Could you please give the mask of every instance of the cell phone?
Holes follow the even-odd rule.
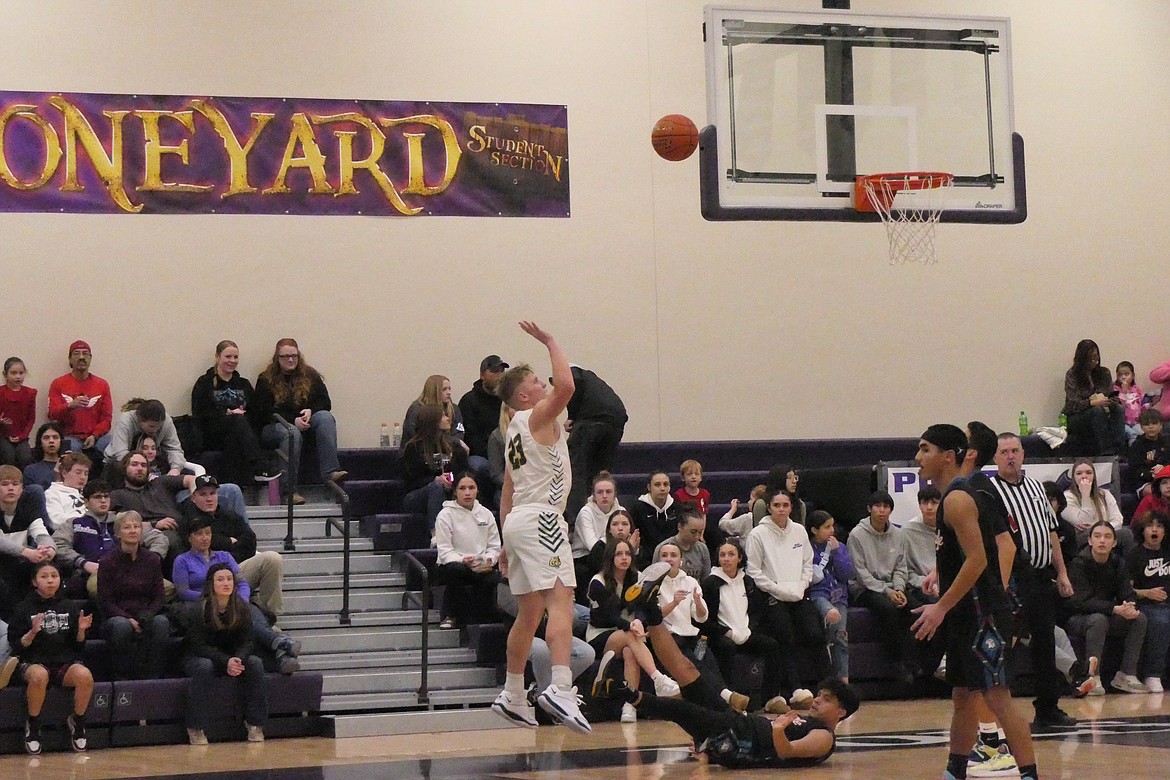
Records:
[[[1115,398],[1119,397],[1120,391],[1115,389],[1114,389],[1107,392],[1106,394],[1108,397]]]

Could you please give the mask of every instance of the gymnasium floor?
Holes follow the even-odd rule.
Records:
[[[433,778],[440,780],[467,778],[638,780],[777,776],[777,771],[732,772],[689,759],[685,734],[672,724],[647,721],[634,725],[598,724],[593,735],[584,738],[562,728],[544,727],[535,732],[517,729],[335,740],[325,738],[274,740],[262,744],[224,743],[199,748],[180,746],[100,750],[84,755],[0,756],[0,778],[7,780],[102,780],[106,778],[170,777],[185,776],[223,780],[365,780],[369,778]],[[1066,711],[1084,721],[1076,728],[1039,737],[1036,744],[1042,777],[1082,780],[1087,777],[1164,778],[1170,765],[1170,695],[1116,695],[1061,702]],[[825,765],[807,770],[785,770],[781,775],[825,778],[937,778],[942,774],[950,709],[949,700],[868,703],[839,729],[838,749]]]

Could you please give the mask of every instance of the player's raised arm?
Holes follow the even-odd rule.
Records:
[[[555,423],[556,419],[567,406],[575,390],[574,382],[569,364],[553,336],[540,328],[536,323],[529,321],[522,321],[518,324],[527,333],[545,345],[548,350],[551,364],[553,388],[551,392],[534,406],[530,420],[531,429],[539,429]]]

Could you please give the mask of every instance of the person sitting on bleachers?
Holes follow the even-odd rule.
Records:
[[[148,461],[148,479],[153,479],[167,474],[170,468],[168,463],[161,457],[157,442],[154,437],[148,434],[140,434],[135,440],[132,449],[141,451],[146,457]]]
[[[1096,522],[1108,521],[1114,528],[1119,552],[1123,558],[1135,547],[1133,532],[1125,525],[1121,511],[1111,491],[1099,489],[1092,458],[1077,458],[1069,469],[1068,476],[1073,480],[1065,494],[1067,505],[1062,517],[1077,529],[1077,542],[1082,547],[1087,546],[1089,530]]]
[[[449,427],[443,429],[443,434],[452,450],[462,455],[467,460],[467,470],[472,472],[482,492],[483,503],[490,503],[495,495],[489,493],[491,470],[488,458],[482,454],[473,454],[469,443],[465,441],[466,434],[460,406],[452,402],[452,389],[450,381],[442,375],[431,375],[426,381],[419,397],[411,404],[406,413],[402,428],[404,442],[414,437],[418,430],[418,415],[421,409],[428,406],[438,408],[449,421]]]
[[[244,519],[229,508],[220,505],[218,481],[212,475],[203,475],[195,478],[191,498],[184,508],[178,531],[185,545],[191,522],[200,516],[208,519],[212,532],[211,549],[229,552],[237,563],[242,577],[249,583],[253,602],[278,618],[283,612],[283,560],[280,553],[272,550],[257,552],[257,536]]]
[[[38,486],[23,487],[20,470],[13,466],[3,465],[0,469],[0,624],[6,624],[11,618],[13,608],[30,590],[34,565],[55,559],[56,551],[48,531],[43,494]]]
[[[718,564],[702,582],[703,596],[709,611],[709,617],[703,628],[708,638],[709,649],[714,654],[724,680],[733,681],[734,661],[739,652],[749,653],[762,659],[764,670],[761,693],[766,701],[779,694],[781,681],[780,648],[774,639],[761,631],[752,629],[753,619],[761,595],[752,579],[745,574],[746,559],[738,542],[729,539],[718,548]]]
[[[175,559],[173,580],[176,598],[182,602],[194,602],[200,600],[210,567],[220,564],[226,565],[239,579],[237,593],[248,604],[253,626],[253,633],[262,659],[275,670],[285,674],[291,674],[300,669],[298,658],[301,648],[301,643],[272,629],[263,611],[250,601],[251,588],[247,580],[240,575],[239,567],[229,551],[212,549],[213,539],[212,518],[201,513],[185,524],[189,549]]]
[[[189,606],[184,614],[186,631],[186,654],[184,668],[189,678],[186,712],[186,723],[190,745],[207,745],[205,730],[211,719],[204,694],[216,676],[239,677],[242,682],[245,724],[248,742],[264,742],[263,728],[268,718],[267,691],[263,661],[254,653],[253,625],[247,605],[238,593],[235,575],[225,563],[210,566],[200,599]]]
[[[59,423],[49,421],[39,427],[34,438],[32,453],[34,461],[23,469],[23,484],[28,485],[36,485],[43,490],[48,488],[56,478],[56,466],[61,454],[64,441],[63,429]]]
[[[142,546],[143,520],[137,511],[119,513],[115,520],[115,534],[119,545],[100,559],[97,599],[102,619],[101,634],[108,643],[111,662],[117,679],[157,678],[162,676],[165,664],[166,642],[170,635],[171,625],[163,610],[164,588],[161,559],[158,555]]]
[[[45,499],[50,533],[60,526],[68,524],[85,513],[85,501],[80,491],[88,481],[91,464],[90,460],[83,454],[70,452],[61,457],[57,465],[57,481],[52,482],[45,492]]]
[[[111,491],[109,484],[102,479],[88,481],[82,491],[86,510],[84,514],[58,526],[53,533],[53,540],[57,550],[57,561],[64,571],[66,593],[73,598],[97,599],[97,576],[101,559],[117,546],[113,525],[115,517],[110,511]],[[142,537],[143,546],[165,559],[167,554],[168,544],[166,537],[159,531],[145,526]]]
[[[807,529],[813,548],[813,576],[808,595],[824,621],[827,642],[834,673],[838,678],[847,683],[849,674],[848,621],[848,584],[854,575],[854,568],[846,546],[839,543],[835,535],[835,519],[826,511],[818,510],[808,514]]]
[[[649,474],[646,493],[642,494],[630,509],[635,528],[641,532],[642,552],[641,564],[645,565],[654,562],[653,553],[658,544],[677,532],[679,507],[671,494],[670,476],[664,470],[656,469]]]
[[[1140,541],[1126,561],[1126,568],[1138,600],[1136,606],[1147,618],[1147,629],[1141,664],[1142,671],[1139,676],[1152,693],[1161,694],[1164,690],[1162,678],[1166,673],[1170,647],[1170,554],[1167,548],[1167,527],[1170,523],[1170,518],[1161,513],[1151,513],[1137,519],[1134,528]]]
[[[489,470],[495,496],[502,495],[506,467],[505,462],[505,442],[507,435],[507,429],[515,410],[503,403],[500,410],[499,424],[489,435],[487,443]]]
[[[1161,414],[1155,407],[1149,407],[1140,413],[1138,419],[1142,434],[1133,441],[1128,452],[1128,468],[1125,476],[1124,489],[1135,493],[1141,498],[1150,493],[1154,474],[1163,467],[1170,464],[1170,441],[1163,436],[1164,421]]]
[[[462,447],[453,444],[448,435],[450,420],[438,406],[424,405],[419,409],[415,433],[403,446],[400,458],[406,492],[402,504],[404,511],[424,513],[430,534],[433,540],[436,519],[453,488],[453,474],[469,470],[467,459]]]
[[[796,688],[802,683],[794,651],[799,646],[805,648],[814,668],[813,679],[821,679],[827,670],[827,654],[825,648],[825,634],[820,616],[807,595],[812,576],[813,558],[811,542],[804,527],[791,520],[792,502],[788,492],[774,487],[765,493],[770,513],[749,533],[746,546],[747,572],[764,595],[761,610],[761,630],[774,638],[783,650],[783,660],[789,689]]]
[[[297,491],[303,432],[312,431],[315,438],[319,472],[323,481],[341,482],[349,473],[341,470],[337,452],[337,430],[330,397],[322,375],[305,361],[296,340],[284,337],[277,342],[271,361],[257,379],[250,412],[260,427],[260,445],[282,452],[291,452],[281,483],[282,496],[288,497],[291,492],[293,504],[303,504],[304,500]],[[292,426],[291,430],[273,420],[273,414],[279,415]]]
[[[270,481],[281,474],[261,448],[253,423],[248,414],[249,404],[255,393],[252,383],[236,370],[239,360],[239,350],[235,342],[223,339],[216,347],[215,363],[195,383],[191,392],[192,415],[198,423],[205,449],[222,451],[223,457],[219,475],[227,481],[242,485]]]
[[[440,611],[440,629],[455,629],[470,622],[491,622],[494,615],[495,590],[500,578],[496,565],[500,554],[501,540],[494,514],[477,501],[478,485],[470,472],[462,472],[455,477],[454,500],[446,501],[436,520],[435,537],[442,580],[446,585]]]
[[[1110,456],[1123,452],[1126,446],[1124,410],[1113,389],[1113,381],[1110,371],[1101,364],[1100,352],[1096,343],[1088,338],[1077,343],[1072,365],[1065,374],[1064,381],[1065,402],[1061,412],[1066,415],[1069,438],[1083,441],[1095,455]]]
[[[610,515],[617,509],[623,509],[616,497],[616,484],[611,474],[605,470],[594,476],[590,498],[578,514],[570,536],[577,581],[577,601],[584,602],[589,579],[596,573],[590,564],[590,553],[593,548],[604,536]]]
[[[923,583],[935,568],[936,560],[937,522],[937,513],[941,500],[941,491],[932,485],[927,485],[918,491],[917,498],[920,514],[906,523],[902,527],[906,542],[907,582],[907,594],[913,591],[920,603],[930,603],[937,600],[937,597],[924,592]]]
[[[732,499],[729,509],[718,522],[718,528],[730,539],[734,539],[742,546],[747,536],[763,516],[757,518],[751,508],[758,503],[762,503],[764,495],[767,491],[767,485],[759,484],[753,488],[745,505],[749,508],[747,512],[739,513],[740,504],[739,499]]]
[[[111,430],[110,441],[104,452],[106,458],[111,461],[120,461],[133,449],[137,437],[143,434],[152,435],[170,467],[166,473],[172,476],[179,475],[187,462],[174,423],[160,400],[135,398],[126,403]]]
[[[799,483],[799,476],[794,467],[788,464],[780,463],[772,466],[767,475],[765,483],[765,491],[773,489],[780,489],[787,493],[793,504],[792,519],[803,525],[807,512],[807,505],[797,494]],[[751,502],[750,507],[756,524],[764,517],[769,514],[769,509],[761,494],[760,498]]]
[[[661,560],[661,552],[664,545],[673,544],[680,549],[682,557],[682,570],[697,581],[711,572],[711,560],[709,548],[703,539],[706,528],[706,517],[696,504],[689,503],[683,504],[679,513],[676,533],[658,544],[653,553],[656,560]]]
[[[869,609],[880,626],[880,635],[887,658],[899,667],[899,678],[907,684],[912,683],[920,671],[913,661],[914,639],[909,629],[914,619],[906,593],[908,581],[905,538],[903,530],[889,521],[895,503],[888,492],[878,490],[868,499],[869,516],[859,521],[847,536],[847,548],[854,564],[856,577],[851,584],[851,603]]]
[[[1154,473],[1150,491],[1139,502],[1133,516],[1133,521],[1152,512],[1159,512],[1170,515],[1170,463]]]
[[[604,556],[604,551],[611,540],[616,539],[628,541],[634,552],[635,561],[640,561],[641,537],[640,531],[634,527],[632,518],[628,510],[622,509],[615,509],[607,519],[605,535],[595,543],[590,552],[589,559],[590,568],[596,573],[601,572]]]
[[[1073,585],[1074,594],[1063,603],[1068,615],[1066,626],[1069,635],[1083,636],[1086,658],[1102,658],[1107,635],[1125,636],[1125,647],[1120,669],[1111,681],[1111,687],[1129,693],[1149,693],[1148,687],[1136,676],[1147,628],[1147,616],[1136,608],[1137,598],[1121,559],[1113,553],[1116,542],[1113,526],[1103,519],[1090,528],[1088,547],[1069,564],[1069,578]],[[1089,695],[1102,695],[1105,691],[1098,676]]]
[[[40,716],[49,685],[74,689],[73,706],[66,722],[74,752],[84,752],[88,747],[85,717],[91,698],[94,680],[90,671],[81,660],[82,650],[93,621],[93,615],[85,612],[77,603],[65,600],[60,590],[60,574],[51,561],[42,561],[33,568],[33,592],[16,606],[7,634],[8,641],[20,659],[16,672],[26,683],[27,720],[24,735],[24,748],[31,755],[41,754]]]
[[[37,390],[25,385],[26,367],[19,357],[9,357],[4,363],[4,382],[0,386],[0,464],[14,465],[21,469],[31,463],[33,458],[28,441],[36,416],[36,404]]]
[[[102,452],[108,444],[113,415],[113,404],[109,384],[103,379],[91,373],[92,352],[88,343],[78,339],[69,346],[68,357],[70,372],[51,381],[48,396],[48,419],[60,422],[71,451],[86,451],[92,461],[100,461]]]

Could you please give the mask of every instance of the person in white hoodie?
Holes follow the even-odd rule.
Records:
[[[805,649],[812,669],[809,682],[823,678],[829,669],[825,634],[820,616],[807,594],[813,574],[813,557],[812,546],[805,528],[790,519],[793,505],[790,496],[782,488],[771,488],[764,495],[770,513],[747,536],[747,574],[764,594],[761,630],[774,638],[783,650],[783,660],[790,689],[800,687],[802,682],[794,651],[798,645]]]
[[[758,602],[759,592],[754,582],[745,572],[746,560],[742,549],[736,541],[728,539],[717,550],[718,564],[702,582],[703,595],[709,611],[709,619],[702,629],[708,638],[708,644],[718,663],[724,680],[732,681],[735,656],[741,651],[762,658],[764,666],[762,694],[766,702],[779,694],[781,649],[774,639],[760,631],[753,631],[751,625],[752,604]]]
[[[58,481],[54,481],[45,492],[46,509],[50,526],[50,533],[57,528],[70,523],[86,513],[86,504],[81,492],[88,480],[91,463],[88,457],[80,453],[69,452],[60,457],[57,466]]]
[[[489,622],[495,619],[495,591],[501,577],[496,567],[501,547],[501,539],[494,515],[477,501],[478,489],[474,476],[469,472],[462,472],[455,480],[455,500],[446,500],[436,519],[435,535],[440,575],[446,586],[440,611],[442,629],[454,629],[467,622]]]
[[[920,670],[914,668],[913,653],[914,641],[909,629],[914,619],[906,593],[908,581],[905,532],[889,522],[894,503],[888,492],[880,490],[872,494],[867,504],[870,515],[858,522],[850,532],[847,541],[847,549],[854,563],[855,577],[851,584],[851,604],[869,609],[879,623],[881,639],[887,659],[897,666],[899,680],[911,685]]]
[[[607,524],[612,513],[623,508],[616,496],[616,484],[611,474],[607,471],[601,471],[593,479],[592,490],[590,498],[577,515],[571,538],[571,546],[578,584],[576,595],[578,603],[587,604],[587,590],[590,579],[600,571],[592,566],[590,553],[598,541],[605,538]]]

